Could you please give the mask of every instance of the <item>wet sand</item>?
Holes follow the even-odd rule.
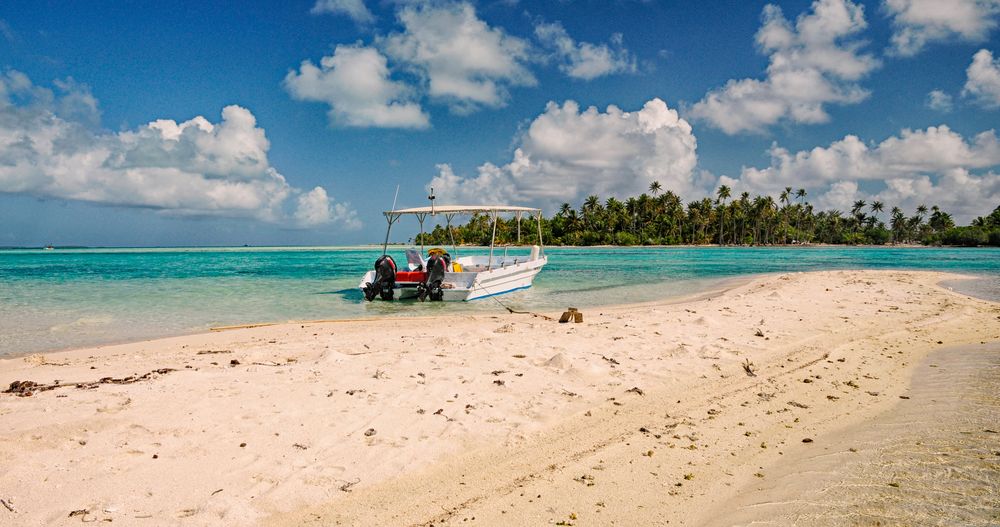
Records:
[[[767,480],[737,489],[724,509],[704,516],[697,523],[707,525],[831,525],[943,525],[1000,526],[1000,342],[944,349],[931,353],[915,371],[913,383],[893,409],[857,425],[814,438],[814,442],[788,447],[781,462],[765,468]]]

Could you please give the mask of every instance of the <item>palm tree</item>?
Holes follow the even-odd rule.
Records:
[[[606,202],[605,207],[607,226],[611,231],[611,243],[617,244],[616,234],[620,225],[623,225],[626,221],[625,207],[624,203],[611,196]]]
[[[776,216],[777,206],[772,196],[768,195],[763,198],[762,205],[761,214],[764,221],[765,231],[765,243],[774,244],[774,234],[773,223]]]
[[[856,200],[853,205],[851,211],[853,218],[853,232],[856,233],[861,224],[864,220],[865,216],[863,212],[862,212],[867,203],[863,200]]]
[[[632,234],[635,234],[636,226],[636,220],[638,216],[638,200],[634,197],[629,197],[625,203],[626,212],[628,217],[630,221],[631,230]]]
[[[801,203],[800,203],[796,212],[796,216],[795,229],[797,236],[802,237],[800,231],[801,207]],[[803,188],[799,188],[795,193],[796,199],[802,200],[807,194],[806,190]],[[803,240],[799,240],[800,243]]]
[[[873,214],[879,213],[883,211],[884,204],[880,201],[876,200],[875,202],[874,200],[870,206],[870,209]]]
[[[751,208],[754,219],[753,230],[753,245],[761,245],[763,242],[763,237],[761,231],[761,221],[764,216],[764,198],[761,196],[756,196],[752,202]]]
[[[878,222],[878,218],[876,214],[882,212],[884,206],[881,201],[876,200],[871,203],[870,208],[872,215],[870,223],[870,227],[874,227],[877,222]]]
[[[670,212],[674,220],[674,223],[679,242],[683,244],[683,227],[685,219],[685,210],[683,202],[679,196],[674,195],[670,203]]]
[[[857,216],[859,215],[866,205],[866,202],[863,200],[856,200],[853,205],[851,211],[852,215]]]
[[[652,200],[648,194],[644,193],[637,198],[636,205],[636,210],[639,226],[638,228],[640,236],[645,236],[645,232],[646,226],[651,215],[652,206],[651,203]]]
[[[781,209],[782,215],[782,242],[787,244],[787,234],[788,214],[788,208],[790,204],[792,193],[792,187],[785,187],[779,196],[779,202],[783,205]]]
[[[749,192],[745,191],[741,193],[739,202],[741,211],[740,220],[739,245],[744,245],[746,241],[746,220],[750,207]],[[734,230],[735,228],[735,220],[734,222]]]
[[[936,232],[944,231],[954,227],[954,222],[949,213],[941,211],[937,204],[931,207],[932,213],[929,220],[930,227]]]
[[[923,203],[916,208],[916,212],[915,216],[911,219],[912,227],[915,235],[922,237],[923,232],[924,228],[924,217],[927,213],[928,209]]]
[[[693,201],[688,204],[688,216],[691,227],[691,244],[698,244],[699,240],[696,234],[696,227],[701,221],[700,201]]]
[[[819,232],[817,232],[817,237],[821,242],[830,243],[836,243],[840,242],[841,230],[841,226],[843,222],[843,213],[837,209],[825,212],[821,212],[817,217],[817,221],[819,224]]]
[[[597,216],[601,207],[599,198],[595,194],[587,197],[581,209],[584,222],[586,224],[588,229],[592,229],[597,220]]]
[[[893,243],[898,243],[903,235],[903,230],[905,226],[905,218],[901,210],[897,205],[890,210],[890,223]]]
[[[662,190],[662,188],[661,184],[657,181],[653,181],[649,186],[649,190],[651,194],[652,193],[654,197]]]
[[[723,245],[724,241],[724,221],[726,202],[731,196],[731,189],[726,185],[721,185],[717,190],[717,195],[718,197],[717,202],[721,202],[720,212],[719,245]]]

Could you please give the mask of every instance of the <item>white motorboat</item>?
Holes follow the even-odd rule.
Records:
[[[434,205],[426,207],[384,211],[388,226],[382,256],[376,260],[374,268],[365,274],[359,285],[367,300],[398,300],[416,298],[420,300],[447,301],[466,301],[508,293],[530,287],[534,278],[547,262],[542,244],[541,209],[511,206],[486,206]],[[452,235],[451,223],[456,215],[487,214],[493,224],[489,256],[460,256],[452,238],[452,255],[439,248],[432,248],[425,256],[423,244],[419,252],[415,249],[406,249],[406,265],[401,269],[387,252],[389,235],[393,225],[403,216],[416,216],[423,235],[423,225],[427,217],[444,216],[448,233]],[[501,214],[512,214],[517,220],[517,239],[519,244],[521,220],[525,215],[534,216],[537,221],[539,245],[512,250],[508,247],[503,248],[503,255],[496,254],[496,226]]]

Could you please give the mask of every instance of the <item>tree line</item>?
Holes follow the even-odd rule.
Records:
[[[976,218],[969,226],[957,226],[949,213],[935,206],[920,205],[910,212],[875,201],[856,200],[849,211],[829,210],[817,212],[807,200],[807,190],[786,187],[776,200],[770,195],[751,196],[747,191],[735,197],[727,185],[720,186],[714,196],[686,203],[676,194],[653,181],[647,193],[621,200],[611,197],[603,201],[596,195],[588,196],[577,209],[565,202],[552,217],[541,217],[543,239],[546,245],[701,245],[710,244],[744,246],[804,244],[884,245],[891,244],[956,245],[961,246],[1000,245],[1000,205],[987,216]],[[427,245],[460,244],[489,245],[493,227],[489,215],[473,215],[465,224],[452,226],[450,230],[438,224],[431,232],[418,235],[415,242]],[[501,218],[497,226],[497,244],[517,243],[518,220]],[[520,219],[520,244],[538,243],[537,221],[533,216]]]

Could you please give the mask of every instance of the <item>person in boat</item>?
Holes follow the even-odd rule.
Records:
[[[444,249],[435,247],[428,250],[427,254],[428,260],[435,256],[444,258],[445,262],[450,265],[451,257]]]
[[[442,258],[445,263],[445,269],[451,272],[462,272],[462,266],[456,262],[453,262],[450,254],[445,250],[441,248],[432,248],[428,250],[428,260],[435,256]]]

